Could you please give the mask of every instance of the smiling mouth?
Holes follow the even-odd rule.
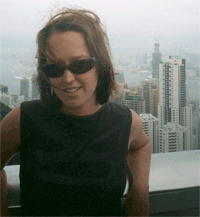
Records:
[[[79,90],[81,87],[77,87],[79,88],[72,88],[64,89],[63,91],[67,92],[68,93],[73,93]]]

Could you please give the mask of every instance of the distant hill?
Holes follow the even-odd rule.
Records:
[[[4,103],[0,102],[0,121],[4,120],[3,119],[12,109],[6,105]]]

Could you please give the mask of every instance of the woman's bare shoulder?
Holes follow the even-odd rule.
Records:
[[[4,118],[1,122],[1,124],[5,125],[6,122],[6,124],[14,121],[15,122],[20,122],[20,121],[21,105],[20,105],[16,107],[9,112]]]
[[[132,114],[132,124],[131,129],[133,133],[138,127],[139,126],[141,126],[141,122],[142,124],[140,117],[139,116],[134,110],[130,109]]]
[[[3,168],[7,162],[12,156],[18,152],[19,152],[20,138],[20,121],[21,109],[21,105],[15,108],[8,113],[1,122],[0,128],[1,132],[1,136],[0,134],[1,140],[1,168]]]

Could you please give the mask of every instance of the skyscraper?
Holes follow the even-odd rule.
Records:
[[[162,60],[162,55],[163,54],[159,53],[159,42],[156,42],[155,40],[154,47],[154,53],[152,53],[152,78],[159,78],[159,64]]]
[[[36,85],[36,82],[33,82],[36,80],[37,74],[33,74],[32,77],[32,100],[36,99],[38,97],[39,91]]]
[[[180,124],[185,127],[187,128],[185,136],[184,149],[185,150],[194,150],[195,148],[194,144],[193,143],[193,136],[192,131],[193,127],[192,110],[192,106],[191,104],[187,106],[186,106],[182,108],[181,107],[180,118]]]
[[[176,57],[170,57],[164,63],[160,63],[159,68],[159,82],[160,86],[159,91],[158,117],[159,121],[159,127],[158,131],[159,137],[159,152],[166,152],[186,150],[191,150],[192,146],[192,106],[186,106],[186,86],[185,73],[186,75],[185,59],[181,59]]]
[[[166,124],[169,122],[180,124],[180,109],[186,106],[186,91],[185,70],[185,59],[176,58],[172,58],[170,55],[170,58],[166,60],[165,61],[164,63],[160,63],[159,84],[160,85],[159,92],[159,100],[158,111],[159,125],[162,126]]]
[[[191,127],[193,127],[192,131],[193,131],[192,135],[193,139],[193,148],[194,150],[199,149],[200,149],[200,109],[195,111],[194,112],[192,116],[193,121],[192,122],[193,126]]]
[[[199,101],[197,100],[190,99],[190,104],[194,105],[193,106],[192,109],[192,112],[194,112],[198,110],[199,105]]]
[[[159,95],[159,86],[160,85],[156,84],[156,88],[152,89],[152,115],[156,117],[157,119],[158,117],[158,109]]]
[[[28,100],[29,98],[29,80],[25,78],[21,80],[20,83],[20,96],[24,95],[24,100]]]
[[[145,113],[149,114],[153,114],[156,118],[157,116],[157,109],[158,103],[159,87],[158,83],[159,83],[158,79],[149,79],[143,81],[142,80],[140,84],[141,84],[143,88],[143,97],[145,101]]]

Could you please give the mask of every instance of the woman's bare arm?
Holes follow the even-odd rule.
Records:
[[[7,179],[6,174],[4,168],[13,155],[19,152],[20,138],[20,114],[21,108],[22,107],[18,106],[6,115],[4,119],[2,121],[0,127],[0,139],[1,145],[0,143],[1,151],[1,169],[0,173],[1,177],[1,216],[8,216],[9,214],[7,204]]]
[[[133,180],[131,191],[127,197],[123,206],[127,215],[130,216],[149,216],[149,175],[150,169],[151,153],[151,149],[147,135],[144,133],[141,119],[139,117],[133,110],[132,113],[132,126],[130,136],[131,134],[131,141],[129,147],[127,159],[127,163],[131,172]]]
[[[22,107],[18,106],[8,113],[2,121],[0,126],[0,130],[1,134],[0,133],[1,149],[1,170],[3,169],[12,156],[18,152],[19,152],[20,138],[20,116],[21,108]]]

